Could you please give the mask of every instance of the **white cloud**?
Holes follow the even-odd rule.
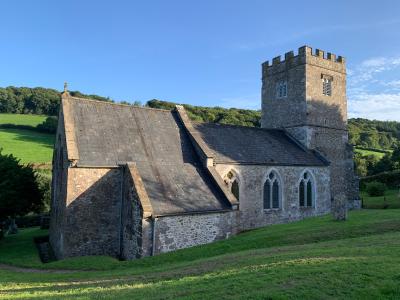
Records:
[[[384,120],[391,120],[400,121],[400,94],[384,94],[386,93],[371,94],[365,93],[363,94],[356,95],[349,99],[348,107],[349,111],[349,117],[359,117],[371,119]]]
[[[400,80],[389,80],[386,78],[397,76],[400,71],[400,57],[378,57],[366,60],[357,66],[353,68],[348,73],[348,79],[349,117],[361,117],[370,119],[389,120],[393,120],[400,121]]]
[[[386,85],[393,88],[398,89],[400,89],[400,80],[392,80],[394,81],[389,81],[384,84]]]
[[[358,84],[363,83],[370,84],[372,80],[373,82],[377,83],[380,81],[376,77],[380,75],[385,72],[391,71],[400,67],[400,57],[389,58],[383,57],[376,57],[378,58],[373,58],[363,61],[360,65],[355,68],[351,69],[348,73],[349,77],[349,86],[356,85],[360,85]]]

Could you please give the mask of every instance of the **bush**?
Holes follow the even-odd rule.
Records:
[[[46,120],[42,123],[40,124],[36,127],[38,131],[46,133],[56,133],[58,122],[58,121],[57,117],[53,116],[50,116],[46,118]]]
[[[28,216],[18,217],[15,220],[15,221],[19,229],[20,228],[26,228],[40,226],[41,222],[41,215],[26,215]]]
[[[38,176],[34,169],[29,165],[22,165],[18,159],[11,155],[2,155],[0,148],[0,221],[9,218],[14,218],[17,216],[23,216],[30,212],[41,212],[44,206],[43,199],[43,192],[40,188],[37,181]]]
[[[372,197],[379,196],[384,196],[385,192],[387,188],[385,184],[380,182],[375,181],[366,184],[366,190],[369,196],[374,196]]]

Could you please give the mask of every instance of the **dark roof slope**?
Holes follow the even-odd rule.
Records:
[[[193,125],[212,152],[216,163],[225,163],[234,162],[238,163],[259,164],[294,165],[310,165],[315,166],[326,165],[326,162],[318,157],[312,152],[300,146],[289,137],[283,130],[273,129],[265,129],[250,127],[227,125],[211,123],[193,123]]]
[[[205,211],[227,209],[229,206],[224,197],[214,185],[209,177],[205,172],[182,125],[178,120],[175,112],[169,111],[114,104],[70,97],[67,101],[71,102],[71,112],[73,116],[79,157],[78,166],[113,166],[121,162],[135,162],[153,207],[154,213],[159,215],[198,211]]]

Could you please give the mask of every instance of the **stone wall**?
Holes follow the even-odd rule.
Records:
[[[305,75],[305,58],[298,56],[292,59],[273,66],[267,66],[263,65],[262,91],[262,111],[261,126],[265,128],[280,128],[290,126],[295,126],[303,123],[306,118],[306,102],[299,100],[305,99],[306,93],[305,86],[306,88]],[[276,86],[279,81],[287,81],[287,96],[283,98],[278,98],[277,93]]]
[[[133,181],[129,168],[126,165],[123,169],[124,177],[123,183],[122,212],[122,234],[121,255],[121,259],[128,260],[136,259],[142,257],[142,233],[143,211],[140,200]]]
[[[155,220],[155,249],[154,254],[158,254],[175,250],[194,246],[209,243],[227,238],[237,233],[237,221],[238,211],[230,211],[228,212],[209,213],[197,214],[191,214],[185,215],[160,217]]]
[[[330,183],[330,173],[328,167],[303,167],[281,166],[266,166],[234,165],[219,164],[215,167],[223,178],[226,173],[232,170],[239,176],[240,188],[240,202],[239,207],[241,223],[241,230],[249,229],[277,223],[284,223],[302,219],[308,217],[325,214],[329,212],[331,208],[331,199],[329,187]],[[263,207],[263,187],[267,176],[272,169],[280,176],[282,187],[282,203],[280,209],[271,209],[265,210]],[[305,170],[309,170],[315,179],[315,205],[311,208],[303,208],[299,207],[299,181],[302,175]]]
[[[348,132],[344,130],[335,129],[323,127],[309,126],[303,126],[305,127],[288,128],[287,131],[305,145],[309,148],[317,150],[321,154],[330,161],[331,177],[331,190],[332,198],[344,192],[349,201],[359,200],[358,179],[355,174],[354,169],[353,155],[352,146],[348,144]]]
[[[284,128],[293,136],[309,149],[315,149],[327,158],[331,164],[331,193],[334,197],[344,190],[348,199],[356,202],[358,198],[358,181],[355,175],[351,147],[348,143],[347,120],[346,75],[346,67],[344,58],[330,53],[326,54],[320,50],[313,51],[310,47],[305,46],[300,48],[297,57],[291,52],[285,53],[285,60],[281,62],[280,57],[275,57],[271,66],[268,62],[263,64],[262,110],[262,127]],[[277,99],[276,90],[276,84],[281,80],[287,80],[287,97]],[[323,95],[322,78],[331,78],[332,95]]]
[[[64,243],[62,257],[89,255],[107,255],[115,257],[119,256],[120,248],[121,204],[121,170],[117,168],[79,168],[73,167],[68,169],[68,180],[67,184],[68,188],[64,218],[65,222],[61,229],[63,233]]]

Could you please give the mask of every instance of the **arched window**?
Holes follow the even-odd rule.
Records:
[[[303,174],[299,184],[299,203],[300,207],[313,207],[314,203],[314,185],[313,180],[311,174],[307,171],[303,173]]]
[[[238,177],[236,173],[232,170],[225,175],[224,180],[225,183],[231,192],[235,197],[239,202],[240,192],[240,182]]]
[[[237,180],[234,180],[231,187],[231,191],[233,195],[237,198],[238,201],[239,199],[239,184]]]
[[[281,183],[279,178],[276,173],[277,172],[271,171],[273,172],[270,172],[264,184],[263,195],[263,205],[264,209],[276,209],[281,208],[281,200],[282,196],[281,189]]]

